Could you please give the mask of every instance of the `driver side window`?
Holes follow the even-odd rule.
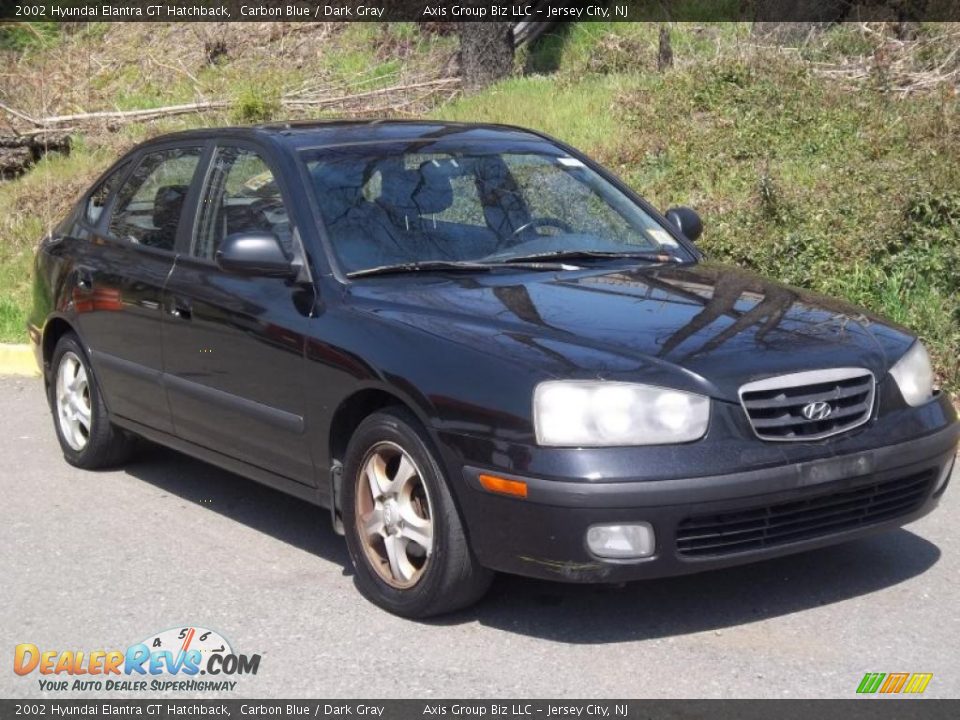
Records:
[[[222,240],[229,235],[242,232],[261,231],[275,234],[289,258],[294,256],[291,222],[274,175],[262,158],[255,151],[238,147],[218,147],[213,158],[200,207],[194,242],[194,253],[196,257],[212,260]]]

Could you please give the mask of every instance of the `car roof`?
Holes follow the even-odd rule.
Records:
[[[399,141],[425,141],[445,139],[472,140],[531,141],[552,141],[545,136],[534,131],[509,125],[419,120],[338,120],[334,121],[306,121],[275,123],[250,126],[219,127],[190,130],[162,135],[151,139],[145,145],[174,140],[183,141],[217,139],[260,139],[271,138],[294,149],[318,148],[342,145]]]

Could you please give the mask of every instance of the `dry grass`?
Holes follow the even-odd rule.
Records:
[[[85,26],[76,35],[51,35],[16,54],[1,54],[0,101],[33,116],[104,110],[132,110],[208,100],[229,101],[215,112],[124,124],[109,120],[85,124],[70,157],[54,155],[18,181],[0,185],[0,338],[21,338],[29,291],[29,250],[95,174],[137,140],[174,129],[276,118],[414,114],[453,119],[502,121],[541,128],[596,155],[661,206],[683,202],[698,206],[710,220],[703,244],[712,256],[867,306],[919,331],[934,352],[940,373],[954,392],[960,391],[960,319],[955,252],[960,252],[957,82],[960,77],[960,24],[921,25],[900,38],[891,24],[849,24],[803,39],[791,47],[770,44],[742,24],[678,24],[673,26],[674,69],[656,73],[657,26],[639,23],[582,23],[518,57],[528,73],[449,104],[459,89],[390,91],[384,89],[456,74],[456,38],[422,34],[409,24],[121,24]],[[0,122],[25,127],[25,120],[0,113]],[[352,100],[324,105],[330,98],[350,95]]]
[[[61,219],[82,190],[111,162],[137,142],[165,132],[194,127],[290,119],[337,116],[425,115],[433,106],[456,95],[456,84],[421,85],[446,75],[456,75],[456,38],[416,32],[412,24],[264,23],[94,23],[66,33],[45,26],[15,50],[0,50],[0,102],[15,112],[0,111],[0,134],[32,130],[36,118],[87,112],[139,110],[175,104],[220,100],[223,106],[213,111],[127,123],[111,117],[74,123],[74,146],[69,155],[51,154],[21,179],[0,184],[0,339],[11,342],[23,338],[30,297],[30,262],[34,245]]]
[[[846,24],[840,32],[811,35],[797,47],[776,49],[781,52],[795,53],[809,62],[814,72],[823,77],[855,86],[870,85],[880,90],[904,96],[945,88],[955,93],[960,85],[960,22],[919,24],[905,28],[886,22],[864,22]]]
[[[32,124],[26,120],[93,112],[120,112],[194,103],[217,106],[178,123],[179,127],[270,120],[281,114],[290,119],[326,116],[332,113],[371,116],[390,114],[422,114],[439,102],[450,98],[457,88],[421,85],[455,73],[455,39],[417,33],[405,25],[318,23],[118,23],[89,25],[18,52],[0,51],[0,59],[7,71],[0,73],[0,101],[19,114],[0,113],[0,121],[21,131]],[[109,137],[128,121],[111,117],[83,121],[82,129],[90,146],[110,145]],[[153,134],[147,127],[137,131],[140,136]],[[388,87],[401,88],[393,93],[378,93]],[[342,98],[339,102],[327,103],[326,98]]]

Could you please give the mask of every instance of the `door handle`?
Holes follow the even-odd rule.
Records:
[[[170,315],[176,318],[184,320],[190,320],[192,316],[192,310],[190,302],[184,299],[174,299],[170,307],[169,312]]]

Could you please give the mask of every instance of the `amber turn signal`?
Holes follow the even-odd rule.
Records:
[[[524,498],[527,498],[527,486],[525,482],[512,480],[490,475],[480,474],[479,480],[484,489],[491,492],[501,494]]]

